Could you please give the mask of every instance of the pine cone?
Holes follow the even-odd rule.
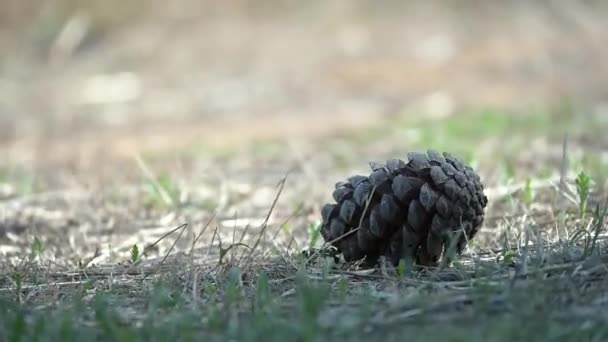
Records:
[[[383,254],[394,266],[403,258],[422,266],[436,266],[443,254],[448,263],[453,250],[460,256],[468,241],[472,240],[483,223],[487,200],[479,177],[471,167],[464,164],[462,160],[447,153],[440,154],[433,150],[428,150],[427,154],[414,152],[409,154],[407,163],[398,159],[389,160],[384,165],[372,165],[373,172],[368,176],[356,175],[336,184],[332,196],[336,203],[323,205],[321,236],[342,254],[346,262],[364,259],[367,264],[375,264]]]

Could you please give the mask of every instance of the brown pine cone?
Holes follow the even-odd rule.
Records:
[[[384,165],[372,166],[372,173],[368,176],[356,175],[336,184],[333,197],[336,203],[324,205],[322,209],[322,224],[321,233],[325,241],[334,246],[346,261],[364,260],[369,264],[375,264],[380,256],[384,255],[394,266],[402,259],[410,260],[421,266],[436,266],[442,256],[448,255],[447,251],[454,251],[460,256],[468,241],[472,240],[483,223],[487,200],[480,178],[470,166],[465,165],[463,161],[447,153],[440,154],[431,149],[427,153],[409,153],[407,162],[397,159],[387,161]]]

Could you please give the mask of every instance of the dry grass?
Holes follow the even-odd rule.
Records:
[[[178,338],[182,340],[194,336],[220,339],[232,337],[239,340],[282,339],[293,334],[304,340],[324,340],[330,337],[364,339],[394,338],[405,332],[415,340],[449,339],[486,340],[509,340],[520,337],[554,340],[588,337],[599,340],[606,337],[605,320],[606,253],[605,233],[594,239],[594,248],[586,250],[580,243],[546,240],[492,252],[480,250],[463,258],[452,269],[432,270],[418,274],[402,273],[388,268],[368,269],[351,269],[352,265],[333,265],[332,259],[320,259],[317,263],[307,264],[293,251],[284,250],[285,256],[262,259],[263,249],[247,258],[210,259],[205,249],[134,263],[91,265],[76,268],[52,266],[42,255],[23,264],[3,264],[5,277],[1,291],[3,299],[12,304],[3,307],[5,333],[14,335],[18,318],[22,317],[33,324],[29,334],[57,334],[50,326],[71,320],[66,329],[69,339],[93,334],[125,340],[131,337],[148,338],[152,327],[157,338]],[[76,315],[71,306],[77,303],[88,313]],[[49,310],[66,316],[46,316]]]
[[[167,191],[146,191],[147,187],[167,189],[171,187],[152,171],[155,167],[140,159],[143,182],[115,193],[110,186],[104,192],[78,191],[16,196],[3,202],[5,213],[3,247],[6,257],[1,266],[0,295],[2,301],[0,334],[4,340],[19,335],[28,338],[75,340],[94,336],[116,340],[195,339],[284,340],[288,337],[306,341],[335,339],[374,340],[396,339],[406,333],[411,340],[509,340],[525,338],[548,340],[604,340],[608,334],[605,318],[608,250],[601,191],[595,183],[586,218],[582,219],[577,205],[572,171],[563,173],[564,186],[549,186],[538,181],[536,186],[507,186],[498,181],[487,187],[491,200],[488,217],[480,236],[452,267],[418,272],[381,265],[373,269],[363,269],[354,264],[335,263],[333,258],[300,253],[307,249],[311,238],[310,229],[319,218],[318,208],[329,188],[310,194],[310,189],[321,189],[317,175],[319,164],[305,164],[301,155],[256,188],[238,191],[236,179],[224,174],[219,178],[228,183],[209,191],[220,200],[207,208],[201,207],[204,191],[180,182],[176,172],[177,196],[172,198]],[[562,194],[570,194],[562,207],[558,204]],[[161,201],[150,201],[148,196],[159,197]]]

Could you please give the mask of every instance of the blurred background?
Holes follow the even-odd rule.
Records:
[[[438,122],[472,112],[494,112],[490,124],[518,115],[523,120],[518,127],[500,126],[504,133],[513,128],[530,126],[525,120],[533,116],[576,113],[584,116],[583,122],[605,118],[608,94],[608,4],[604,1],[429,1],[363,0],[353,1],[225,0],[126,1],[46,0],[0,0],[0,141],[5,160],[32,164],[69,163],[79,167],[100,167],[100,159],[131,157],[133,152],[175,151],[201,145],[205,151],[248,146],[254,141],[297,139],[308,142],[352,129],[365,130],[381,122],[399,122],[403,129],[413,128],[416,122]],[[477,122],[478,118],[448,121],[460,125]],[[548,119],[533,128],[556,123],[555,119]]]
[[[0,228],[0,252],[15,251],[15,244],[28,249],[34,236],[44,236],[57,255],[89,255],[98,244],[105,251],[128,253],[133,244],[154,241],[171,227],[189,221],[192,237],[215,211],[225,242],[238,230],[261,226],[277,191],[276,185],[287,173],[291,175],[272,214],[271,226],[289,222],[300,242],[311,240],[322,204],[330,201],[334,183],[356,173],[369,174],[369,162],[405,157],[407,152],[431,148],[459,155],[480,172],[490,201],[485,228],[491,241],[496,240],[496,220],[521,210],[521,203],[532,204],[552,221],[553,208],[561,208],[563,200],[554,189],[564,171],[571,180],[583,169],[604,187],[608,165],[608,1],[515,1],[279,0],[119,0],[0,0],[0,193],[3,223]],[[563,140],[567,134],[567,164],[563,164]],[[293,235],[283,233],[286,246]],[[602,186],[593,189],[604,198]],[[213,231],[203,238],[213,242]],[[571,199],[577,196],[571,181]]]

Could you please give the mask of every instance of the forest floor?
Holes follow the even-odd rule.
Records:
[[[189,0],[180,0],[175,7],[155,8],[110,31],[102,17],[74,15],[42,16],[21,40],[1,35],[0,80],[0,255],[0,340],[79,340],[89,337],[105,340],[287,340],[401,340],[510,341],[514,339],[606,341],[607,337],[608,240],[604,218],[608,143],[606,101],[606,25],[597,7],[551,8],[527,3],[455,9],[428,4],[386,12],[362,1],[356,6],[332,1],[300,8],[274,7],[249,8],[236,0],[227,8]],[[386,267],[364,269],[323,257],[307,263],[301,252],[324,244],[318,232],[321,206],[329,200],[335,183],[357,173],[369,174],[369,163],[431,148],[460,156],[480,174],[489,202],[482,231],[452,267],[417,273]],[[577,182],[583,173],[592,179],[588,186]],[[484,20],[462,21],[473,16]]]

